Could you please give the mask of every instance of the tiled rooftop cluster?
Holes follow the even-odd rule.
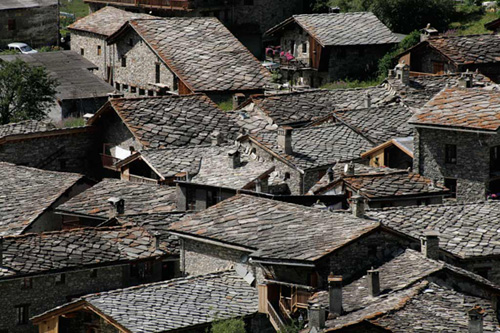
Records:
[[[0,125],[0,139],[10,135],[27,134],[31,133],[42,132],[50,130],[55,129],[54,125],[48,122],[44,121],[28,120],[19,122],[2,125]]]
[[[166,18],[159,20],[132,20],[130,24],[160,56],[173,72],[184,82],[196,92],[220,91],[253,90],[263,89],[270,80],[270,74],[248,50],[236,39],[218,19],[206,17],[190,18]],[[195,44],[197,49],[192,49]]]
[[[132,132],[145,147],[154,149],[175,146],[191,146],[211,142],[211,134],[216,131],[220,133],[223,139],[229,141],[236,139],[240,127],[212,102],[209,98],[203,95],[191,95],[189,96],[155,97],[145,98],[117,99],[110,100],[111,105],[122,118]]]
[[[13,235],[22,234],[26,228],[54,204],[58,198],[59,198],[80,180],[84,177],[78,174],[56,172],[48,171],[27,167],[14,165],[9,163],[0,162],[0,236]]]
[[[96,185],[74,197],[65,203],[58,207],[58,212],[105,219],[116,215],[111,212],[112,208],[108,200],[113,197],[123,199],[125,203],[125,215],[150,212],[152,213],[167,212],[175,210],[176,206],[175,188],[172,187],[130,182],[113,179],[104,179]]]

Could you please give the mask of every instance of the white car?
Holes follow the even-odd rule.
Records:
[[[38,53],[38,51],[34,50],[28,45],[24,43],[23,43],[15,42],[17,43],[12,43],[8,44],[9,51],[10,50],[15,50],[23,54],[29,54]]]

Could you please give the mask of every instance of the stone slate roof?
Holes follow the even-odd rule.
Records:
[[[263,89],[266,84],[270,83],[270,73],[260,63],[217,18],[209,17],[192,17],[188,18],[172,17],[155,20],[132,20],[129,24],[148,44],[161,58],[172,71],[194,92],[256,90]]]
[[[372,12],[354,12],[350,13],[311,14],[298,15],[294,15],[293,20],[298,24],[321,44],[325,46],[373,45],[374,44],[393,44],[398,43],[398,39]],[[270,33],[290,21],[288,20],[276,27],[271,29],[266,33]]]
[[[356,218],[349,214],[341,213],[334,213],[313,208],[245,195],[237,195],[172,225],[171,230],[178,234],[184,234],[241,246],[249,249],[254,257],[273,259],[314,261],[339,248],[356,238],[377,228],[379,224],[375,221]]]
[[[263,115],[269,119],[270,123],[281,125],[312,121],[330,114],[335,110],[364,108],[364,102],[367,94],[370,94],[373,107],[387,104],[395,99],[394,95],[385,88],[381,86],[376,87],[348,89],[324,90],[310,90],[302,92],[297,92],[267,95],[260,95],[252,96],[251,100]],[[243,106],[238,109],[244,110]],[[247,113],[253,115],[251,111]]]
[[[110,100],[110,104],[134,135],[146,148],[155,149],[159,148],[193,146],[205,143],[210,145],[212,132],[218,131],[224,140],[229,141],[236,139],[240,127],[221,110],[205,95],[190,95],[188,96],[173,96],[115,99]]]
[[[409,122],[418,126],[425,125],[439,127],[450,127],[458,129],[470,129],[492,131],[497,131],[500,126],[500,91],[472,88],[445,88],[413,116]]]
[[[493,34],[483,34],[481,35],[451,36],[443,37],[432,37],[427,40],[428,44],[443,54],[457,65],[478,64],[496,63],[500,61],[500,36]]]
[[[62,270],[84,266],[97,265],[156,257],[166,255],[171,251],[163,244],[157,250],[154,236],[150,235],[145,229],[137,227],[106,227],[104,228],[87,228],[43,233],[39,234],[28,234],[20,236],[7,237],[3,238],[3,256],[2,267],[8,268],[10,272],[0,276],[4,278],[15,275],[38,274],[50,271]]]
[[[374,147],[367,139],[344,124],[339,123],[326,126],[295,129],[292,132],[292,141],[293,153],[290,155],[285,154],[283,150],[277,144],[277,131],[262,131],[251,137],[285,159],[301,170],[305,170],[334,164],[340,161],[347,161],[359,159],[361,153]]]
[[[29,120],[19,122],[15,123],[11,123],[3,125],[0,125],[0,139],[10,135],[27,134],[31,133],[42,132],[52,130],[56,128],[53,124],[45,121]]]
[[[498,220],[500,216],[500,202],[494,201],[486,201],[488,202],[444,204],[424,206],[389,208],[378,210],[371,210],[367,212],[368,216],[379,220],[384,224],[394,229],[414,237],[419,238],[425,230],[435,230],[439,232],[440,242],[440,247],[461,258],[469,258],[493,255],[500,255],[500,235],[498,231]]]
[[[87,32],[100,35],[103,37],[108,37],[117,32],[128,20],[139,18],[156,18],[153,16],[140,13],[136,13],[123,10],[110,6],[106,6],[76,21],[67,28],[70,30]]]
[[[57,0],[2,0],[0,3],[0,10],[9,10],[16,9],[31,8],[47,6],[56,6],[57,4]]]
[[[97,69],[96,65],[89,61],[79,54],[73,51],[57,51],[53,52],[41,52],[33,54],[26,54],[4,55],[0,56],[0,60],[7,61],[12,61],[19,59],[33,66],[39,66],[44,67],[51,76],[57,80],[58,84],[56,88],[56,98],[59,100],[64,100],[83,99],[101,97],[107,97],[109,93],[114,92],[114,88],[109,84],[91,72],[90,69]]]
[[[407,123],[413,114],[409,107],[399,105],[390,105],[382,107],[339,111],[334,113],[334,116],[363,134],[373,142],[379,144],[387,141],[395,137],[407,137],[413,135],[413,128]]]
[[[411,107],[420,108],[437,94],[445,87],[456,87],[460,78],[461,72],[456,74],[434,75],[430,74],[428,75],[410,76],[410,85],[404,85],[399,79],[388,77],[384,84],[387,89],[393,93],[401,97],[401,100],[407,105]],[[473,87],[483,87],[492,86],[493,82],[487,77],[481,74],[473,73],[469,73],[473,78]]]
[[[84,177],[78,174],[48,171],[27,167],[14,165],[9,163],[0,162],[0,236],[15,235],[23,233],[25,229],[47,210],[53,208],[52,206],[62,195]]]
[[[105,179],[94,186],[74,197],[65,203],[59,206],[57,210],[62,213],[80,215],[102,219],[107,219],[110,215],[110,205],[107,200],[112,197],[118,197],[124,199],[125,203],[125,215],[149,212],[168,212],[176,209],[176,204],[175,187],[164,186],[131,182],[114,179]]]
[[[255,314],[258,310],[258,294],[257,289],[247,284],[242,278],[232,271],[225,271],[210,274],[180,278],[162,282],[142,285],[134,287],[89,295],[83,297],[78,301],[83,301],[98,309],[105,316],[112,319],[124,328],[133,333],[148,332],[169,332],[184,329],[197,325],[209,324],[216,319],[222,320],[234,318],[239,318]],[[54,311],[63,307],[63,305],[48,312]]]

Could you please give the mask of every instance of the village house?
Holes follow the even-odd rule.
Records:
[[[81,226],[98,226],[112,218],[116,218],[142,213],[153,213],[170,212],[176,209],[175,187],[163,186],[129,182],[116,179],[103,179],[102,181],[64,203],[57,208],[57,213],[62,215],[64,228],[73,228]]]
[[[96,76],[92,72],[98,67],[78,54],[72,51],[55,51],[53,52],[43,52],[32,54],[0,55],[0,61],[5,61],[10,62],[19,59],[33,66],[41,67],[45,68],[49,75],[57,81],[55,101],[52,105],[48,106],[48,117],[52,120],[56,122],[68,117],[80,118],[86,114],[93,114],[105,104],[109,97],[114,92],[114,88]]]
[[[172,249],[168,248],[145,230],[138,227],[109,227],[105,228],[95,228],[77,229],[44,233],[40,235],[34,234],[3,237],[1,243],[1,262],[0,285],[2,289],[2,310],[0,316],[0,329],[16,333],[39,332],[30,322],[30,318],[86,294],[163,280],[172,275],[168,270],[171,266],[163,264],[163,259],[170,258]]]
[[[499,124],[498,119],[500,95],[499,91],[473,88],[460,88],[454,87],[445,89],[431,100],[410,119],[410,123],[415,127],[414,156],[413,171],[425,177],[444,183],[444,186],[450,189],[454,197],[461,201],[484,200],[488,194],[500,193],[498,175],[500,168],[498,153],[500,144],[498,133]]]
[[[354,196],[359,196],[364,200],[366,205],[371,208],[376,208],[398,206],[423,205],[442,203],[444,197],[448,195],[449,191],[443,186],[432,182],[432,180],[413,173],[406,170],[401,170],[386,168],[376,168],[360,165],[356,169],[355,164],[351,163],[345,165],[345,170],[341,171],[339,167],[329,169],[326,174],[308,193],[314,195],[345,194],[348,199]]]
[[[307,85],[313,87],[318,87],[327,83],[343,79],[363,79],[369,77],[376,71],[378,62],[399,40],[375,15],[369,12],[358,12],[356,13],[339,13],[294,15],[266,32],[267,35],[279,40],[283,56],[279,55],[281,62],[281,72],[285,82],[291,81],[300,85]]]
[[[62,229],[62,218],[54,213],[57,207],[91,186],[93,182],[80,174],[67,173],[48,171],[0,162],[0,186],[1,190],[0,201],[0,236],[17,235],[28,233],[58,230]]]
[[[500,285],[500,252],[498,244],[499,237],[497,231],[498,227],[497,222],[500,210],[500,203],[496,201],[485,201],[483,202],[453,203],[446,203],[435,205],[412,207],[400,207],[370,210],[366,213],[368,217],[379,220],[385,225],[408,235],[418,238],[424,234],[426,230],[434,230],[439,237],[439,247],[449,255],[441,255],[441,258],[450,263],[465,268]]]
[[[409,66],[411,71],[418,72],[439,74],[464,72],[467,70],[472,72],[477,70],[482,74],[487,76],[495,82],[500,82],[500,66],[499,62],[500,46],[500,36],[493,34],[484,34],[480,35],[452,36],[444,36],[430,37],[426,40],[405,51],[398,56],[400,63],[404,63]]]
[[[127,158],[137,151],[148,149],[159,149],[194,146],[202,144],[211,144],[214,131],[219,133],[221,143],[234,142],[238,135],[240,127],[205,95],[198,94],[197,95],[130,98],[112,99],[107,103],[89,120],[88,124],[97,130],[102,144],[102,158],[103,166],[115,174],[118,169],[116,163]]]
[[[47,170],[82,173],[91,176],[96,175],[101,168],[99,158],[99,148],[94,129],[90,126],[67,128],[56,128],[51,122],[28,120],[23,122],[0,125],[0,161]]]
[[[155,18],[150,15],[130,12],[110,6],[106,6],[101,9],[90,14],[80,19],[68,26],[71,36],[70,46],[72,51],[77,53],[91,62],[97,67],[94,73],[107,83],[111,82],[112,72],[114,64],[111,62],[113,58],[112,53],[112,47],[107,44],[106,40],[117,31],[129,20],[136,18]]]
[[[330,275],[328,291],[321,291],[313,295],[309,302],[309,326],[301,332],[409,332],[415,330],[433,332],[437,330],[467,332],[496,332],[499,324],[499,315],[497,303],[500,290],[499,286],[470,272],[434,259],[430,255],[407,249],[404,253],[378,267],[368,270],[364,276],[354,282],[343,285],[343,277],[339,275]]]
[[[56,44],[58,39],[59,11],[58,0],[3,0],[0,4],[0,25],[2,28],[0,31],[0,48],[6,48],[8,43],[17,42],[22,42],[27,43],[32,47],[41,47]]]
[[[247,331],[253,333],[267,333],[274,332],[265,316],[258,314],[259,295],[256,288],[235,271],[229,270],[208,274],[181,278],[169,281],[142,285],[134,287],[84,296],[62,306],[46,312],[33,318],[33,323],[38,326],[40,333],[60,333],[69,331],[73,332],[85,330],[103,331],[112,333],[127,332],[180,332],[197,333],[206,332],[214,321],[241,318],[245,320]]]
[[[260,63],[216,18],[191,18],[137,19],[128,21],[115,33],[107,39],[108,44],[113,45],[112,58],[113,67],[111,83],[126,95],[149,95],[169,93],[184,95],[195,93],[204,93],[217,103],[233,99],[233,94],[240,93],[246,96],[264,92],[264,88],[270,82],[271,74]]]

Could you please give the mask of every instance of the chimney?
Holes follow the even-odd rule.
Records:
[[[285,153],[289,155],[292,154],[292,128],[287,126],[285,126],[278,129],[278,139],[277,137],[278,142],[277,143],[280,148],[284,150]]]
[[[328,276],[329,298],[329,309],[331,314],[340,315],[342,314],[342,276],[338,275],[334,275],[332,273]]]
[[[241,164],[240,156],[240,152],[237,150],[232,150],[228,152],[228,159],[229,167],[233,169],[234,169],[238,168]]]
[[[88,124],[89,120],[95,115],[91,113],[87,113],[83,115],[83,117],[85,124]]]
[[[365,207],[364,198],[358,194],[357,194],[353,196],[352,196],[350,200],[351,210],[353,215],[358,218],[363,218],[365,214]]]
[[[309,315],[309,327],[314,328],[318,331],[324,328],[325,326],[325,310],[318,304],[310,304],[308,305]]]
[[[115,217],[118,215],[124,214],[124,212],[125,204],[123,199],[118,197],[112,197],[108,199],[108,201],[111,206],[110,213],[110,217]]]
[[[211,133],[211,145],[214,146],[220,146],[222,143],[222,136],[220,132],[219,131],[215,131]]]
[[[108,93],[107,95],[109,100],[117,98],[123,98],[124,96],[124,94],[120,92],[116,91],[115,91],[111,93]]]
[[[395,75],[395,70],[393,69],[389,69],[388,72],[388,77],[391,78],[395,78],[396,74]]]
[[[483,331],[483,320],[484,310],[479,306],[477,305],[466,312],[468,312],[468,332],[471,333],[482,333]]]
[[[334,181],[334,172],[333,167],[331,167],[327,170],[328,182],[331,183]]]
[[[435,28],[431,27],[431,25],[429,22],[426,27],[420,30],[421,34],[420,35],[420,42],[422,42],[428,40],[430,36],[433,36],[438,34],[438,32]]]
[[[255,185],[255,192],[260,193],[262,192],[262,181],[259,179],[257,179],[254,181]]]
[[[474,74],[469,72],[469,70],[468,70],[464,73],[462,73],[459,79],[458,83],[459,87],[466,88],[472,88],[473,84],[474,76]]]
[[[233,96],[233,110],[234,110],[245,101],[246,98],[244,94],[242,93],[235,93]]]
[[[344,174],[347,176],[353,176],[355,173],[355,167],[353,162],[351,161],[350,163],[346,164],[345,163],[344,170]]]
[[[439,234],[437,231],[433,230],[426,230],[421,238],[421,250],[422,254],[428,258],[437,260],[438,258],[439,260]]]
[[[377,270],[372,269],[367,271],[367,286],[370,296],[375,297],[379,295],[380,293],[380,286],[379,271]]]
[[[371,106],[371,95],[370,93],[366,93],[365,97],[364,106],[366,108],[370,108]]]
[[[410,81],[410,68],[403,60],[403,62],[396,65],[395,70],[396,74],[396,78],[401,81],[404,85],[409,85]]]

